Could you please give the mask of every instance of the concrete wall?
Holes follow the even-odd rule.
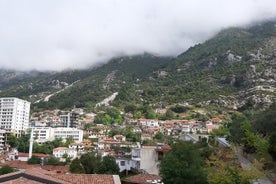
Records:
[[[156,147],[151,147],[147,148],[141,148],[141,153],[140,151],[141,156],[140,169],[144,170],[148,173],[150,174],[154,174],[158,175],[159,174],[158,163],[159,163],[158,161],[157,154],[155,150]]]

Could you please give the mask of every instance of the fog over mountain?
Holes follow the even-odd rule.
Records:
[[[0,0],[0,68],[23,70],[61,70],[71,68],[82,68],[94,65],[101,62],[105,62],[110,58],[116,56],[140,54],[146,52],[167,56],[175,56],[195,44],[206,40],[222,29],[232,26],[246,26],[276,17],[276,0],[195,0],[191,1],[185,0],[176,0],[172,1],[164,0],[75,0],[49,0],[45,1],[29,0]]]

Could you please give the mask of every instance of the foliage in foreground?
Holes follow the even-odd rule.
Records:
[[[262,173],[257,170],[253,168],[251,168],[248,170],[244,170],[241,168],[237,158],[232,149],[222,149],[220,148],[213,152],[212,154],[207,161],[207,163],[208,183],[213,184],[248,184],[252,183],[252,181],[263,176]]]
[[[15,169],[14,169],[8,165],[5,165],[1,167],[0,170],[0,175],[2,175],[10,173],[15,171]]]
[[[256,153],[260,160],[263,158],[267,157],[268,153],[276,160],[276,143],[274,138],[276,133],[276,106],[274,103],[271,107],[263,111],[256,112],[247,110],[242,113],[237,113],[233,114],[232,118],[232,122],[229,128],[231,136],[230,135],[230,140],[235,143],[244,145],[244,152],[254,154]]]
[[[82,155],[80,159],[74,159],[70,165],[70,172],[75,173],[96,174],[94,173],[101,174],[119,174],[119,168],[114,158],[110,156],[105,156],[107,157],[102,158],[99,156],[98,156],[93,152],[89,152],[83,155]]]
[[[167,153],[161,162],[160,167],[160,173],[162,177],[164,183],[169,184],[180,184],[187,183],[202,184],[207,183],[207,179],[206,174],[204,168],[204,160],[201,156],[197,146],[190,142],[186,142],[180,141],[173,145],[172,144],[172,149]]]

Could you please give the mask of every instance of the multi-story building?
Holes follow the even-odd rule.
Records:
[[[4,147],[6,140],[6,130],[4,130],[0,129],[0,152],[2,152],[1,146],[2,147]]]
[[[72,136],[74,141],[77,142],[82,142],[83,138],[83,130],[78,129],[74,128],[63,128],[41,127],[32,127],[33,131],[33,137],[37,143],[43,143],[47,141],[51,141],[55,139],[56,138],[62,138],[64,142],[68,137]]]
[[[54,139],[55,138],[62,138],[64,140],[69,137],[72,136],[74,141],[77,142],[82,142],[83,138],[83,130],[82,130],[75,128],[53,128]]]
[[[52,134],[51,127],[32,127],[33,133],[33,138],[36,142],[40,143],[44,143],[44,142],[53,140],[54,138],[54,136]]]
[[[70,113],[64,114],[59,116],[59,121],[51,124],[52,127],[62,127],[73,128],[77,128],[78,124],[78,122],[79,114],[72,112]]]
[[[159,173],[159,169],[158,165],[160,164],[160,161],[164,155],[164,151],[165,152],[171,149],[168,145],[164,145],[163,143],[159,143],[155,146],[143,146],[140,148],[133,148],[132,150],[132,154],[131,165],[132,169],[136,170],[140,172],[145,172],[145,173],[158,175]]]
[[[30,102],[20,99],[12,97],[7,97],[5,98],[0,98],[0,127],[10,133],[13,133],[18,136],[20,135],[27,130],[29,122],[30,110]]]

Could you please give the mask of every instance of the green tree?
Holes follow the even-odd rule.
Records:
[[[1,167],[0,170],[0,175],[2,175],[10,173],[15,171],[13,168],[8,165],[5,165]]]
[[[133,116],[135,119],[139,119],[142,115],[141,111],[135,111]]]
[[[252,124],[252,128],[257,132],[265,136],[270,134],[276,131],[276,104],[272,104],[271,107],[266,110],[262,112],[257,113],[254,117]]]
[[[269,152],[275,161],[276,159],[276,131],[270,135],[269,142]]]
[[[161,132],[157,132],[155,136],[153,137],[159,141],[162,141],[164,137],[163,133]]]
[[[168,109],[165,115],[165,119],[169,119],[167,120],[171,119],[174,119],[175,115],[173,111],[169,109],[169,111]]]
[[[166,154],[160,164],[160,173],[162,177],[164,183],[169,184],[181,184],[185,183],[202,184],[207,183],[207,179],[206,174],[204,170],[204,161],[200,154],[197,147],[193,143],[189,142],[178,141],[177,143],[172,145],[172,149]]]
[[[76,158],[77,159],[74,159],[70,165],[70,172],[73,173],[79,174],[84,173],[85,173],[85,172],[81,164],[80,159]]]
[[[99,165],[96,170],[97,174],[119,174],[119,166],[117,165],[114,157],[107,155],[109,156],[105,156],[102,161]]]
[[[87,130],[95,124],[91,123],[87,123],[84,125],[84,129]]]
[[[127,104],[129,105],[126,105],[124,109],[126,113],[127,112],[132,112],[132,113],[137,109],[136,105],[132,104]]]
[[[48,158],[45,162],[45,165],[64,165],[64,163],[60,162],[58,158],[52,157]]]
[[[108,109],[107,113],[111,118],[111,124],[122,124],[122,122],[123,120],[119,109],[115,108],[112,108]]]
[[[89,152],[87,153],[82,155],[80,159],[81,164],[86,174],[94,174],[98,165],[99,165],[100,161],[100,156],[96,156],[94,152]]]
[[[28,160],[29,161],[26,163],[30,164],[40,164],[41,160],[39,157],[33,156]]]
[[[18,151],[21,152],[27,153],[29,150],[29,145],[30,135],[29,133],[27,134],[22,135],[19,139]]]
[[[236,113],[232,115],[232,123],[228,126],[230,126],[229,128],[230,136],[230,140],[234,142],[235,143],[240,144],[244,141],[242,141],[245,136],[245,132],[244,128],[246,127],[245,125],[249,123],[249,121],[245,115]]]
[[[239,162],[236,161],[238,160],[233,159],[229,161],[225,162],[224,157],[225,159],[225,155],[231,155],[232,158],[234,158],[235,152],[234,154],[233,150],[228,150],[228,153],[224,150],[215,150],[212,155],[208,158],[207,162],[208,182],[211,184],[249,184],[253,182],[251,181],[262,177],[262,174],[255,168],[251,168],[248,170],[243,170],[240,166]]]
[[[156,118],[156,114],[152,108],[148,108],[146,111],[146,118],[151,119],[155,119]]]
[[[59,138],[55,138],[52,142],[54,148],[61,147],[63,143],[62,139],[60,136]]]
[[[8,142],[9,144],[12,148],[20,146],[19,145],[19,141],[17,137],[15,135],[11,134],[8,136]]]
[[[110,125],[112,120],[110,116],[108,114],[102,113],[98,113],[95,117],[94,123],[99,124]]]
[[[66,139],[65,145],[67,148],[70,144],[74,143],[74,138],[72,136],[68,136]]]
[[[141,140],[141,133],[136,133],[132,130],[134,129],[128,128],[124,133],[124,134],[129,141],[134,142],[140,142]]]

